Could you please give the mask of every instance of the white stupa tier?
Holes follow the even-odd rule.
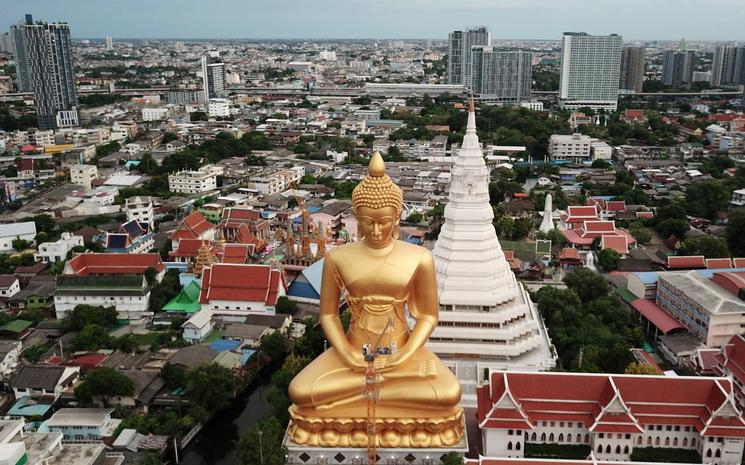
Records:
[[[505,258],[492,224],[493,214],[488,195],[489,171],[485,164],[476,132],[475,114],[471,103],[466,133],[462,146],[452,167],[449,200],[444,212],[445,221],[434,248],[434,255],[440,304],[440,321],[427,344],[456,374],[463,387],[463,406],[476,406],[476,386],[486,379],[491,370],[514,369],[534,371],[547,370],[555,366],[556,358],[543,323],[527,293],[516,279]]]
[[[552,195],[550,193],[546,195],[545,201],[545,205],[543,217],[539,230],[544,233],[548,233],[550,231],[555,228],[553,221],[552,199]]]

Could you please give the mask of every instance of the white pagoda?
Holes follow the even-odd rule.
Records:
[[[544,233],[548,233],[555,228],[553,220],[552,200],[552,196],[550,193],[545,196],[545,205],[543,217],[539,230]]]
[[[498,241],[492,222],[493,213],[488,194],[489,172],[485,164],[476,132],[474,107],[471,101],[466,134],[452,168],[449,200],[444,213],[445,221],[434,249],[440,305],[440,320],[427,344],[456,374],[463,388],[462,405],[476,406],[476,386],[488,378],[489,371],[508,369],[527,371],[539,371],[548,370],[555,366],[556,356],[541,318],[522,285],[511,270]]]

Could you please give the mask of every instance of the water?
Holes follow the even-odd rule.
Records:
[[[262,418],[271,414],[271,406],[266,399],[266,394],[270,386],[269,381],[264,376],[257,383],[233,401],[232,405],[214,416],[180,455],[180,465],[237,465],[236,447],[241,435]]]

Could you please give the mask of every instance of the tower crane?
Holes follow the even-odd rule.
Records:
[[[385,347],[379,346],[384,335],[387,334],[394,324],[392,320],[388,319],[386,325],[377,340],[374,347],[369,344],[363,345],[363,354],[366,365],[364,394],[367,400],[366,432],[367,440],[368,465],[377,465],[377,441],[376,408],[380,399],[379,382],[379,375],[375,366],[375,360],[378,355],[386,356],[391,355],[395,348],[389,341],[389,346]]]

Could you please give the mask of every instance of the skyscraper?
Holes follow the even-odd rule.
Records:
[[[448,41],[448,84],[462,84],[471,87],[471,59],[472,47],[479,46],[491,46],[491,35],[489,31],[486,27],[477,27],[479,28],[470,29],[463,31],[454,31],[449,34]]]
[[[518,103],[525,100],[529,100],[530,96],[532,77],[532,53],[525,51],[508,51],[496,50],[489,46],[476,46],[471,49],[472,91],[480,101],[490,103]]]
[[[444,214],[445,222],[433,250],[440,306],[440,319],[427,345],[457,376],[463,389],[462,405],[476,406],[476,385],[488,379],[489,370],[511,369],[529,371],[549,370],[555,365],[556,357],[542,321],[522,284],[517,281],[500,246],[492,224],[493,211],[489,201],[489,170],[485,165],[476,130],[474,109],[471,105],[464,139],[451,170],[452,177],[449,198]]]
[[[646,49],[643,47],[623,47],[621,55],[620,74],[620,89],[629,90],[636,92],[642,92],[643,86],[645,67],[645,55]]]
[[[727,46],[720,46],[715,49],[712,66],[712,86],[727,85],[745,84],[745,47]]]
[[[106,39],[106,50],[109,51],[113,50],[113,41],[111,36],[107,36]]]
[[[563,35],[559,96],[559,108],[570,109],[576,109],[584,107],[589,107],[595,110],[603,109],[615,111],[617,107],[617,101],[620,78],[620,66],[622,39],[619,35],[613,34],[606,36],[594,36],[583,33],[576,33],[570,32]]]
[[[693,74],[695,53],[692,51],[679,51],[667,50],[664,55],[663,64],[663,84],[677,88],[683,88],[691,85]]]
[[[13,53],[12,37],[9,32],[4,32],[0,37],[0,51],[8,53]]]
[[[76,107],[78,102],[73,71],[73,57],[68,23],[34,23],[31,15],[26,15],[25,21],[11,26],[19,87],[22,91],[33,92],[40,130],[78,125],[78,119]]]
[[[217,52],[213,52],[202,56],[201,60],[204,98],[205,102],[213,98],[222,98],[227,96],[225,69],[224,63],[219,60],[219,56]]]

